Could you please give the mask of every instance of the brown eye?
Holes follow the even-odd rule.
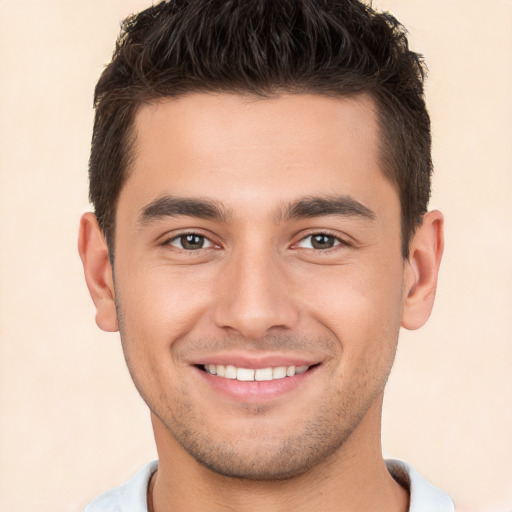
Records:
[[[317,250],[324,250],[332,248],[341,244],[341,240],[334,236],[324,233],[316,233],[303,238],[297,245],[298,247]]]
[[[192,233],[188,233],[175,237],[168,243],[172,246],[181,249],[191,251],[207,248],[213,246],[212,242],[211,242],[204,236],[198,234]]]
[[[316,234],[311,236],[311,244],[314,249],[326,249],[330,248],[334,246],[336,241],[335,237],[329,235],[323,234]]]

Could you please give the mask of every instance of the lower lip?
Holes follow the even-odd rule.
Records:
[[[246,402],[258,402],[272,400],[292,391],[309,379],[318,369],[318,365],[303,373],[290,377],[268,381],[239,381],[235,379],[230,379],[213,375],[196,367],[196,370],[205,382],[215,390],[224,394],[236,400]]]

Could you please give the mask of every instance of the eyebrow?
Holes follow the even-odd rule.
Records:
[[[301,198],[282,208],[277,212],[276,219],[277,223],[285,221],[334,215],[336,216],[357,217],[371,221],[375,221],[376,217],[375,213],[367,207],[349,196],[309,196]],[[230,216],[229,212],[219,203],[206,198],[196,198],[176,197],[165,195],[154,200],[143,208],[138,218],[138,224],[143,226],[166,217],[186,216],[226,222]]]
[[[278,220],[309,218],[334,215],[339,216],[354,217],[372,221],[376,221],[376,214],[370,209],[349,196],[343,196],[311,196],[302,198],[285,207],[285,209],[279,213]]]
[[[188,198],[176,197],[165,195],[154,200],[143,208],[138,218],[138,225],[146,225],[152,222],[166,217],[187,216],[199,218],[226,221],[230,214],[218,203],[209,199],[203,198]]]

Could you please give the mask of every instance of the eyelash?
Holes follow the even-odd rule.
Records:
[[[202,250],[206,250],[218,247],[220,246],[214,243],[209,237],[201,233],[193,231],[189,232],[184,232],[176,235],[166,240],[162,245],[172,247],[176,250],[181,252],[190,254]],[[304,248],[306,249],[324,253],[329,252],[340,246],[351,246],[348,242],[332,232],[324,231],[316,231],[308,234],[308,235],[301,237],[299,241],[293,244],[291,248],[296,248],[301,243],[305,242],[306,240],[316,236],[322,236],[334,239],[334,246],[322,249],[315,249],[314,247]],[[200,247],[196,249],[187,249],[183,247],[177,247],[172,244],[174,242],[189,236],[194,236],[199,237],[210,244],[209,247]]]
[[[321,236],[328,237],[334,239],[334,246],[322,249],[315,249],[314,247],[306,248],[306,249],[314,251],[318,253],[328,253],[337,248],[342,247],[348,247],[352,244],[341,238],[338,234],[323,230],[318,231],[314,231],[302,237],[301,237],[299,241],[293,244],[293,247],[297,247],[301,243],[316,236]]]
[[[173,247],[175,250],[186,253],[192,253],[197,252],[201,249],[207,250],[219,245],[213,242],[209,237],[201,233],[192,231],[190,232],[186,232],[180,233],[166,240],[162,245]],[[176,247],[171,243],[177,241],[186,237],[193,237],[191,236],[199,237],[211,245],[208,247],[201,247],[197,249],[187,249],[183,247]]]

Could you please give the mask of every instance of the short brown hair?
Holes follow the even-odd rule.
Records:
[[[94,103],[96,111],[89,168],[90,198],[112,254],[117,200],[129,171],[135,114],[140,104],[164,97],[176,97],[191,92],[227,92],[274,96],[282,92],[327,94],[335,97],[367,93],[376,101],[380,131],[380,153],[383,172],[397,187],[401,202],[403,258],[408,256],[409,241],[427,209],[432,171],[430,120],[425,104],[423,87],[425,69],[421,55],[409,50],[405,29],[391,14],[379,12],[357,0],[171,0],[162,2],[124,20],[112,59],[96,84]]]

